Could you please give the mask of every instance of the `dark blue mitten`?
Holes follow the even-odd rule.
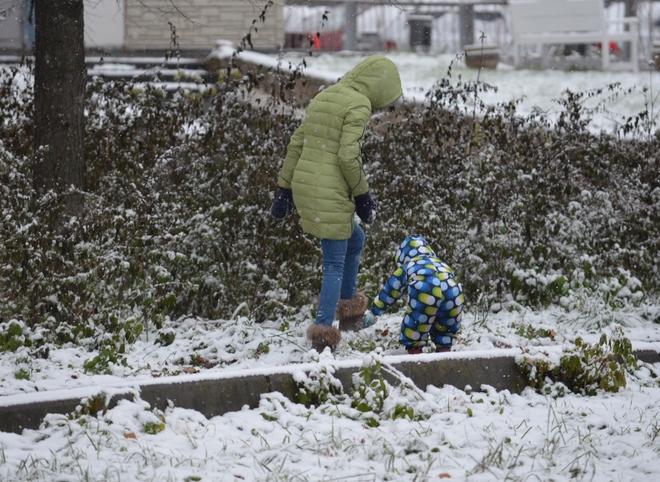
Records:
[[[376,216],[377,206],[373,199],[372,199],[370,195],[368,191],[367,193],[355,197],[356,212],[358,216],[364,224],[371,225],[374,221]]]
[[[295,207],[293,202],[292,191],[289,189],[279,188],[277,195],[271,207],[271,214],[275,219],[279,220],[283,219],[286,215],[291,215]]]

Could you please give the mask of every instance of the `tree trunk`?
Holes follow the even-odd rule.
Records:
[[[86,81],[86,72],[84,52],[84,17],[83,0],[34,0],[35,14],[35,82],[34,89],[35,99],[34,124],[35,128],[34,145],[35,153],[33,187],[39,197],[53,189],[64,204],[66,214],[76,215],[84,206],[83,192],[85,188],[84,127],[84,105]]]

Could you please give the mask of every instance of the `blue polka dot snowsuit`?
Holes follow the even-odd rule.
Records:
[[[424,346],[431,340],[439,348],[448,348],[455,344],[461,324],[463,306],[465,301],[461,285],[455,280],[454,273],[448,265],[439,259],[421,236],[410,236],[404,240],[397,251],[396,260],[398,267],[373,302],[372,312],[375,317],[381,315],[407,292],[408,302],[406,313],[402,322],[399,342],[409,348],[418,348]]]

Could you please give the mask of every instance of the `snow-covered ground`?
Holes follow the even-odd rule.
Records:
[[[417,481],[442,479],[480,481],[508,480],[531,481],[656,481],[660,470],[660,365],[641,365],[627,374],[627,386],[617,393],[600,393],[595,396],[542,394],[529,389],[520,394],[497,392],[490,387],[387,387],[388,395],[378,389],[366,390],[363,399],[373,405],[383,403],[378,412],[363,412],[351,406],[351,397],[335,397],[311,407],[291,402],[279,393],[262,394],[261,406],[207,419],[197,412],[174,406],[160,413],[142,401],[125,401],[98,417],[51,415],[38,430],[25,430],[22,434],[0,433],[0,481],[38,480],[43,481],[227,481],[248,480],[299,481]],[[0,353],[0,407],[19,402],[53,399],[68,394],[114,391],[151,380],[261,370],[306,363],[318,365],[318,378],[300,379],[309,386],[332,381],[333,364],[360,359],[367,367],[379,360],[386,368],[391,356],[405,355],[396,341],[401,312],[382,316],[376,325],[358,333],[345,334],[336,352],[317,355],[303,336],[312,314],[304,311],[292,319],[256,324],[243,316],[230,320],[188,319],[168,322],[161,330],[149,329],[102,373],[103,356],[76,346],[54,347],[37,357],[26,347]],[[558,308],[535,312],[523,308],[490,312],[470,299],[457,353],[472,352],[476,355],[512,348],[536,356],[569,347],[579,335],[591,344],[620,325],[635,349],[660,350],[660,304],[654,299],[639,307],[613,309],[607,304],[588,300],[572,313]],[[599,88],[615,81],[636,91],[615,105],[629,116],[644,107],[642,88],[658,81],[658,73],[545,72],[512,70],[505,67],[479,73],[465,68],[458,60],[451,78],[479,79],[498,87],[497,102],[526,96],[526,108],[554,109],[552,102],[568,87],[574,90]],[[395,53],[389,56],[399,66],[407,96],[418,95],[447,73],[450,57]],[[308,57],[310,68],[330,77],[342,75],[361,59],[354,55]]]
[[[500,63],[496,69],[473,69],[466,66],[462,56],[444,54],[438,55],[404,52],[393,52],[385,54],[398,66],[404,88],[404,96],[409,99],[423,99],[426,92],[437,82],[447,76],[451,65],[451,78],[454,83],[460,79],[464,82],[478,80],[495,87],[497,91],[480,94],[481,100],[487,104],[505,103],[522,99],[517,111],[522,115],[526,115],[537,109],[543,111],[551,118],[561,109],[555,100],[564,97],[567,89],[573,92],[584,92],[604,89],[603,93],[587,101],[585,105],[591,108],[602,107],[605,111],[594,114],[590,128],[595,131],[605,130],[611,132],[628,117],[647,110],[655,117],[660,111],[660,73],[651,70],[634,73],[630,71],[615,71],[577,70],[573,71],[524,69],[516,70],[512,66]],[[359,62],[362,57],[347,53],[343,55],[316,53],[304,59],[310,69],[337,77],[343,75]],[[283,58],[295,65],[300,61],[300,55],[288,54]],[[610,91],[607,86],[616,85],[620,87]]]
[[[500,62],[496,69],[476,69],[466,67],[463,55],[421,53],[397,51],[384,54],[394,62],[399,69],[404,90],[404,99],[411,101],[423,101],[427,92],[439,81],[449,76],[451,83],[480,81],[495,88],[479,94],[479,99],[486,104],[491,105],[520,101],[516,109],[520,115],[528,115],[534,112],[541,112],[551,120],[563,109],[556,100],[566,98],[567,89],[575,93],[592,93],[585,98],[584,107],[594,110],[589,128],[594,132],[612,132],[627,119],[647,111],[656,124],[660,118],[660,72],[656,69],[637,72],[623,71],[536,69],[515,69],[510,65]],[[308,75],[333,82],[345,74],[367,55],[350,52],[329,53],[315,52],[311,54],[288,52],[281,57],[246,51],[240,53],[241,59],[267,66],[274,66],[278,64],[284,68],[300,66],[303,59],[307,67],[303,69]],[[234,50],[227,45],[220,45],[213,55],[229,57]],[[469,98],[467,107],[475,101]]]
[[[654,480],[660,470],[660,385],[660,366],[643,365],[627,376],[627,386],[617,394],[603,393],[591,397],[572,395],[556,398],[527,389],[521,394],[497,392],[490,387],[390,387],[379,414],[352,409],[350,396],[307,408],[276,393],[263,394],[261,406],[207,419],[197,412],[175,406],[159,413],[140,400],[123,402],[99,417],[51,415],[39,430],[26,430],[21,434],[0,433],[0,480],[214,480],[360,480],[435,480],[439,478],[481,481],[502,480]],[[382,316],[376,325],[361,332],[346,334],[334,355],[327,352],[318,357],[303,336],[311,315],[303,312],[287,326],[273,321],[258,325],[245,318],[213,321],[190,319],[170,323],[160,331],[176,335],[169,346],[156,343],[159,333],[151,331],[126,350],[125,363],[109,364],[108,374],[92,374],[83,366],[99,354],[74,347],[51,349],[47,358],[31,358],[27,347],[0,355],[0,405],[102,391],[108,393],[164,377],[194,377],[246,370],[276,370],[279,365],[311,364],[331,374],[335,364],[357,359],[368,365],[379,359],[386,368],[392,357],[406,354],[396,341],[401,313]],[[479,355],[513,347],[531,354],[552,353],[581,336],[589,343],[596,343],[601,333],[610,334],[614,326],[621,325],[634,348],[660,350],[660,325],[653,323],[660,311],[656,306],[613,310],[599,304],[570,314],[561,310],[484,312],[473,304],[464,324],[461,342],[454,351]]]

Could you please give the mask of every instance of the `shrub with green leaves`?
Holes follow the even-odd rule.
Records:
[[[15,352],[19,347],[27,345],[28,347],[30,343],[23,334],[23,328],[22,324],[15,321],[0,324],[0,351],[10,351]]]
[[[594,395],[600,391],[611,392],[615,393],[626,386],[626,374],[628,370],[637,369],[637,360],[633,353],[631,341],[625,337],[621,327],[616,327],[611,335],[602,334],[597,344],[586,343],[582,338],[578,337],[573,344],[565,348],[559,360],[555,361],[547,356],[538,354],[534,356],[529,354],[518,356],[518,363],[527,375],[531,386],[547,393],[561,396],[563,393],[562,386],[574,393],[586,395]]]
[[[377,353],[367,358],[364,362],[361,370],[353,375],[353,386],[351,406],[365,415],[368,426],[379,426],[377,418],[382,412],[387,398],[390,392],[389,384],[384,380],[381,371],[381,360],[380,349]]]
[[[332,406],[336,409],[333,413],[365,421],[368,426],[377,428],[382,420],[394,419],[425,420],[429,415],[422,410],[414,411],[422,393],[407,380],[401,379],[395,388],[382,376],[383,350],[378,348],[364,358],[361,368],[352,375],[352,383],[350,395],[345,395],[341,381],[334,376],[335,367],[321,363],[307,374],[299,373],[294,375],[294,380],[297,384],[296,401],[308,407],[313,406],[318,407],[324,405]]]
[[[334,377],[335,368],[330,365],[321,364],[307,374],[297,374],[294,378],[297,384],[298,388],[296,395],[296,400],[307,407],[314,406],[319,406],[327,402],[336,403],[340,401],[343,396],[343,387],[340,381]]]

